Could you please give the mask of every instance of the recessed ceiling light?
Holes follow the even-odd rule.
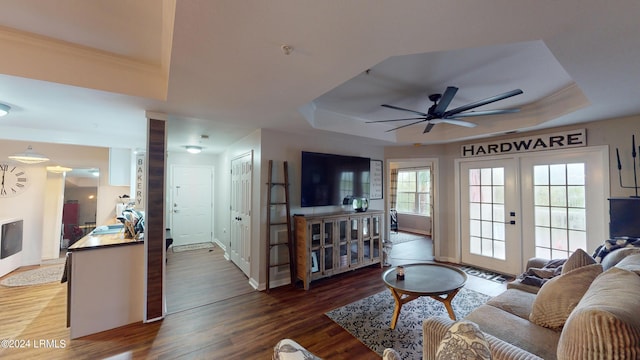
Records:
[[[202,151],[202,147],[198,146],[188,145],[189,146],[185,146],[186,149],[189,153],[196,154],[200,153]]]

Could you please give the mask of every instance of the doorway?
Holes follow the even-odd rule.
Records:
[[[171,216],[173,247],[184,245],[213,242],[213,182],[214,168],[206,166],[172,165],[171,170],[172,176],[171,183],[172,195]]]
[[[517,274],[523,271],[527,259],[533,257],[552,258],[566,258],[576,249],[581,248],[588,252],[594,250],[606,236],[607,223],[606,202],[608,191],[608,151],[606,147],[591,147],[576,150],[530,153],[517,156],[499,157],[488,160],[457,161],[460,201],[459,219],[460,229],[461,262],[507,274]]]
[[[60,242],[61,257],[64,256],[64,251],[74,243],[92,231],[96,226],[97,200],[97,194],[100,175],[97,168],[82,168],[78,169],[74,169],[65,173],[64,178],[63,206],[62,213],[62,236]]]
[[[230,236],[230,258],[242,271],[245,275],[250,276],[251,212],[253,166],[253,151],[231,160],[231,196],[230,201],[231,205]]]

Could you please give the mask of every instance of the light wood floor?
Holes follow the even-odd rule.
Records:
[[[175,302],[175,311],[166,316],[164,320],[149,324],[135,324],[70,341],[66,321],[66,285],[57,283],[21,288],[0,287],[0,339],[31,340],[30,349],[0,349],[0,358],[5,359],[205,359],[271,359],[273,345],[283,338],[293,338],[316,354],[327,359],[375,359],[380,358],[327,317],[323,313],[386,289],[379,278],[384,270],[377,265],[312,283],[309,291],[289,286],[272,289],[269,293],[254,291],[244,292],[228,297],[219,294],[231,294],[227,288],[236,284],[240,270],[233,268],[220,272],[219,280],[230,279],[226,285],[212,286],[208,304],[194,306],[186,298],[182,303]],[[430,256],[430,241],[401,243],[393,248],[391,262],[419,261],[417,254]],[[491,295],[504,291],[504,285],[469,276],[468,287]],[[194,266],[215,266],[204,264],[217,256],[216,249],[212,253],[193,254],[192,258],[184,257]],[[189,288],[196,288],[198,293],[206,292],[185,275],[185,278],[171,280],[182,286],[182,297],[189,297]],[[168,265],[180,268],[177,257],[170,257]],[[225,259],[215,259],[219,266],[230,265]],[[400,258],[403,253],[413,254],[410,260]],[[58,348],[45,348],[47,344]]]

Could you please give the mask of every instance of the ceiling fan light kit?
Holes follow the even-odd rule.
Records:
[[[1,103],[0,104],[0,117],[7,116],[10,111],[11,107],[5,104]]]
[[[7,158],[23,163],[28,164],[37,164],[51,160],[42,154],[36,153],[32,148],[30,144],[24,152],[12,155]]]
[[[515,96],[523,93],[522,89],[517,89],[468,104],[450,110],[446,110],[457,93],[458,87],[448,86],[443,94],[433,94],[429,95],[429,99],[433,104],[426,113],[386,104],[382,104],[381,106],[392,109],[411,113],[419,116],[416,117],[397,119],[370,121],[366,123],[378,123],[398,121],[418,120],[386,131],[387,132],[393,131],[424,122],[428,122],[423,133],[429,133],[435,124],[444,123],[472,128],[478,125],[461,118],[492,115],[498,115],[518,112],[519,109],[485,110],[477,111],[470,111],[473,109]]]

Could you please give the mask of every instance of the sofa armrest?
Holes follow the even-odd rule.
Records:
[[[486,340],[489,344],[490,351],[491,351],[492,360],[545,360],[525,350],[504,341],[489,334],[483,332]]]
[[[532,258],[531,258],[527,261],[526,270],[530,268],[541,268],[543,267],[551,260],[543,258],[534,257]]]
[[[430,317],[423,321],[423,360],[435,360],[438,347],[440,343],[449,329],[455,322],[447,317]],[[491,351],[492,360],[543,360],[543,359],[522,349],[484,332],[483,333]]]

